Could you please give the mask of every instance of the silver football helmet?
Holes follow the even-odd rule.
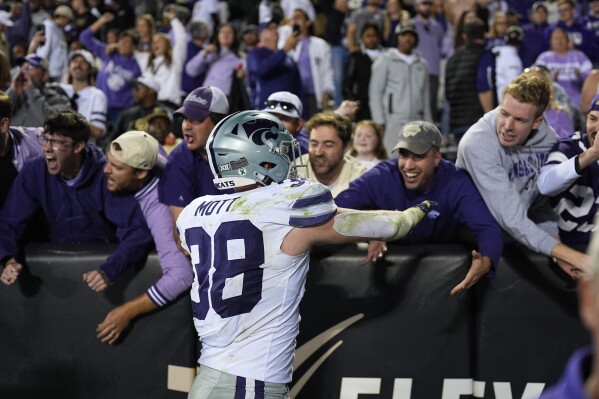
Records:
[[[251,185],[257,183],[264,186],[280,182],[288,178],[294,178],[298,175],[294,164],[295,160],[300,154],[299,146],[297,142],[278,118],[268,112],[251,110],[237,112],[226,117],[214,127],[207,141],[206,147],[215,185],[220,190]]]

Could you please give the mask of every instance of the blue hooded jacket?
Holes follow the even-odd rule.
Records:
[[[50,225],[52,243],[119,242],[118,248],[99,267],[112,281],[128,267],[144,260],[148,252],[152,248],[153,240],[137,201],[132,195],[113,195],[106,188],[106,178],[103,171],[106,160],[101,150],[97,147],[89,145],[85,148],[80,177],[73,186],[68,186],[62,178],[48,173],[45,158],[37,158],[25,164],[21,172],[15,180],[4,207],[0,213],[0,260],[3,264],[11,257],[21,261],[18,257],[21,248],[19,243],[27,224],[39,209],[43,209]]]

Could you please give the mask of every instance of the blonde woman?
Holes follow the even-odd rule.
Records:
[[[182,95],[181,86],[181,82],[187,46],[187,33],[185,28],[181,22],[175,15],[173,10],[167,9],[164,13],[164,17],[169,21],[172,29],[174,40],[172,44],[168,34],[160,33],[155,33],[152,38],[152,44],[150,53],[144,72],[153,76],[160,84],[160,90],[158,93],[158,100],[163,103],[174,109],[180,105]]]

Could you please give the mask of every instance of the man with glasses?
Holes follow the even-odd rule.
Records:
[[[7,92],[14,107],[14,111],[11,123],[15,126],[35,127],[39,127],[43,125],[45,119],[54,112],[71,108],[71,104],[70,100],[61,88],[53,84],[49,84],[48,64],[46,60],[36,55],[31,54],[17,60],[17,65],[20,65],[20,70],[13,80],[10,87]]]
[[[5,267],[0,281],[9,286],[16,281],[23,269],[24,256],[21,245],[21,238],[28,223],[37,211],[43,210],[50,226],[53,243],[120,242],[118,248],[95,270],[83,274],[83,280],[93,291],[101,291],[128,267],[138,264],[144,260],[152,246],[153,241],[140,208],[133,196],[116,196],[109,193],[103,170],[106,160],[99,147],[87,145],[90,134],[88,121],[80,114],[71,110],[54,113],[43,123],[43,134],[38,137],[45,157],[35,159],[25,164],[15,181],[0,215],[0,264]]]
[[[562,242],[569,245],[576,245],[585,246],[589,243],[592,231],[596,229],[593,220],[598,208],[599,186],[599,142],[596,138],[599,127],[599,94],[592,100],[586,123],[586,135],[581,132],[576,132],[569,138],[560,140],[554,147],[541,171],[537,184],[541,194],[551,196],[551,203],[558,216],[559,235]]]
[[[209,166],[205,145],[209,135],[215,125],[227,115],[229,111],[228,101],[222,90],[213,86],[196,88],[188,95],[179,109],[175,111],[175,115],[179,114],[183,116],[182,129],[184,142],[177,146],[170,154],[168,158],[168,164],[159,183],[159,198],[161,202],[169,206],[175,222],[183,209],[194,199],[203,195],[219,193],[212,182],[212,173]]]
[[[262,111],[266,111],[280,119],[290,133],[298,142],[301,154],[307,153],[309,140],[308,135],[303,127],[305,122],[302,118],[303,106],[298,96],[287,91],[279,91],[270,95],[265,103],[265,107]]]

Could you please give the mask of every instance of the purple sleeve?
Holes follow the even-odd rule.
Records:
[[[116,227],[116,231],[119,242],[117,249],[99,267],[108,277],[112,281],[129,267],[141,264],[146,258],[153,245],[153,240],[139,205],[133,196],[116,196],[105,192],[105,204],[106,216]]]
[[[189,289],[193,280],[193,272],[190,261],[178,248],[173,237],[173,219],[168,207],[158,201],[158,197],[157,190],[154,190],[141,200],[146,203],[141,204],[144,215],[152,234],[163,273],[162,277],[145,292],[156,306],[160,307],[177,298],[178,295]]]
[[[103,61],[106,57],[106,44],[97,39],[93,37],[94,33],[89,27],[81,32],[79,38],[82,44],[91,52],[97,57],[101,58]]]
[[[11,257],[16,257],[19,250],[19,242],[30,218],[41,208],[35,189],[39,185],[35,183],[35,170],[40,167],[40,163],[44,163],[44,160],[39,159],[28,163],[14,181],[5,204],[0,213],[0,260],[4,262]],[[45,164],[41,167],[45,168]]]
[[[494,84],[492,80],[492,74],[495,67],[495,60],[493,54],[488,50],[481,58],[478,63],[476,81],[476,85],[478,93],[486,92],[492,90],[493,90]]]
[[[249,52],[246,58],[247,67],[249,73],[257,76],[264,77],[272,73],[273,70],[285,62],[287,55],[284,50],[279,50],[270,54],[265,57],[262,57],[263,49],[258,48]]]
[[[159,182],[158,190],[160,202],[170,206],[184,207],[197,197],[193,189],[191,173],[194,166],[192,156],[186,148],[184,150],[185,143],[181,143],[169,156],[167,165]]]
[[[473,183],[465,173],[460,173],[461,176],[455,179],[448,187],[452,192],[448,198],[454,197],[456,202],[456,208],[454,211],[454,218],[463,224],[469,227],[473,234],[477,237],[478,245],[478,251],[483,256],[489,257],[493,263],[493,268],[489,271],[489,275],[494,275],[496,267],[502,254],[503,246],[503,234],[498,224],[488,209]]]

